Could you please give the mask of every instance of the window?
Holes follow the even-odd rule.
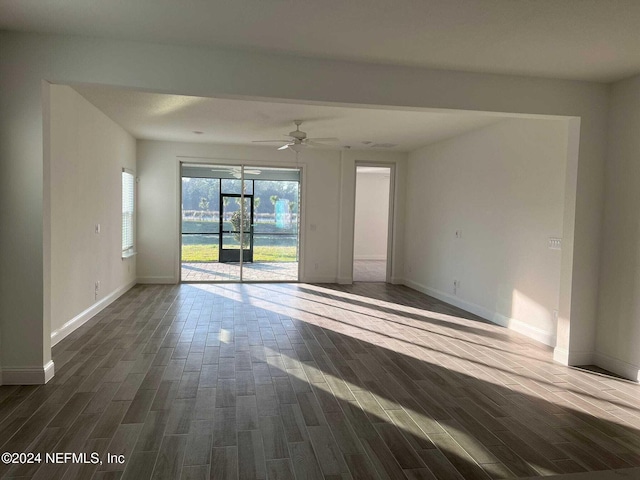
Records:
[[[123,169],[122,172],[122,257],[125,258],[135,254],[134,224],[135,218],[135,178],[133,172],[129,170]]]

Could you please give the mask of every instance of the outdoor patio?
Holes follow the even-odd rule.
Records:
[[[207,282],[240,281],[240,263],[220,263],[216,262],[206,263],[182,263],[181,274],[181,280],[184,282]],[[254,263],[243,263],[243,281],[298,281],[298,262],[254,262]]]

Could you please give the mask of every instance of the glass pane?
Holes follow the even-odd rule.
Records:
[[[254,176],[253,263],[243,264],[243,280],[250,281],[294,281],[298,279],[298,241],[299,219],[298,213],[299,199],[299,171],[292,169],[275,169],[261,168],[261,173]]]
[[[240,237],[238,233],[222,233],[223,249],[239,249],[240,247],[239,241]]]
[[[182,234],[182,261],[193,263],[214,262],[218,262],[218,243],[219,235],[187,234]]]
[[[240,179],[221,179],[222,187],[222,193],[233,194],[241,194],[241,185],[242,183]]]
[[[222,184],[222,194],[240,194],[242,182],[239,178],[230,179],[228,178],[224,178],[221,180]],[[253,181],[245,179],[244,186],[244,194],[253,194]],[[238,176],[240,175],[238,170]]]
[[[182,182],[182,233],[218,233],[219,227],[219,196],[220,180],[209,178],[195,178],[183,177]]]
[[[291,181],[270,181],[255,180],[254,207],[254,229],[255,233],[287,233],[296,235],[298,229],[299,183]]]
[[[230,231],[235,231],[234,224],[232,220],[237,213],[239,213],[239,197],[225,196],[223,195],[222,199],[223,205],[222,204],[223,231],[227,232]]]

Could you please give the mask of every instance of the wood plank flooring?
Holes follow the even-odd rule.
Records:
[[[524,477],[640,467],[640,385],[554,364],[548,348],[407,288],[380,284],[337,286],[299,284],[187,285],[174,286],[137,286],[53,348],[56,376],[47,386],[0,386],[0,452],[98,452],[103,464],[51,463],[0,466],[2,478],[138,479],[483,479]],[[107,454],[124,456],[125,463],[107,462]]]

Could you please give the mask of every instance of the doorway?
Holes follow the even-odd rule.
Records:
[[[354,227],[354,247],[353,280],[360,282],[388,282],[389,263],[390,211],[392,166],[377,166],[357,165],[356,170],[356,193]]]
[[[181,282],[286,282],[299,281],[300,169],[237,165],[232,166],[193,164],[181,164],[181,262]]]

